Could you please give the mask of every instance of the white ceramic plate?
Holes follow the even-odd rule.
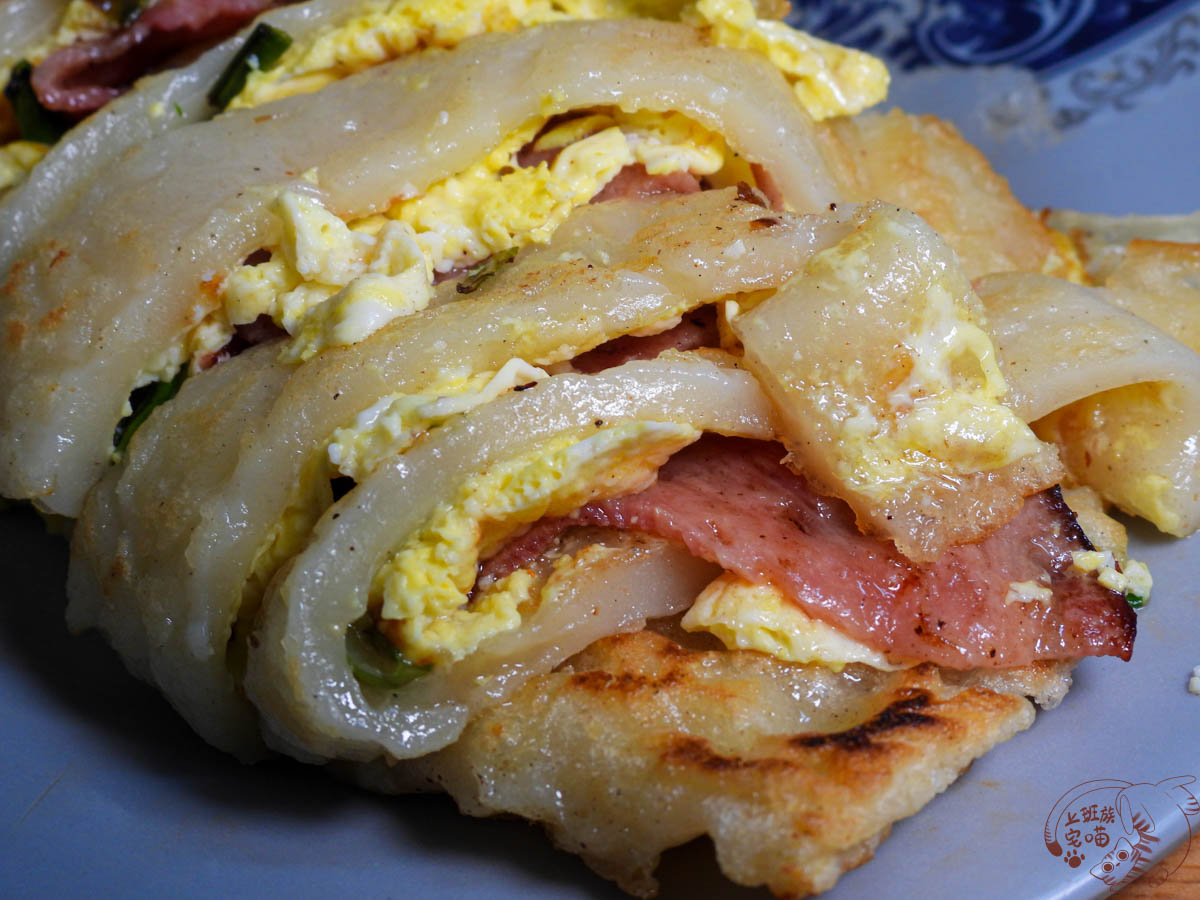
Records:
[[[30,513],[9,511],[0,515],[0,732],[6,762],[0,776],[0,893],[7,897],[102,896],[178,898],[285,894],[292,897],[621,897],[620,893],[523,823],[466,819],[444,798],[377,798],[343,786],[310,769],[284,762],[244,768],[207,747],[187,729],[155,692],[130,678],[98,637],[70,638],[63,628],[65,549]],[[1133,555],[1150,562],[1156,581],[1152,603],[1142,613],[1133,661],[1084,660],[1064,704],[991,753],[918,815],[899,824],[871,863],[845,876],[827,897],[1030,898],[1100,897],[1109,889],[1088,872],[1101,859],[1094,842],[1096,823],[1080,823],[1080,864],[1074,868],[1047,850],[1043,826],[1060,798],[1085,781],[1109,780],[1087,799],[1112,806],[1123,782],[1157,784],[1177,776],[1200,776],[1200,698],[1185,692],[1188,673],[1200,660],[1199,536],[1174,542],[1134,525]],[[927,69],[899,78],[894,93],[907,108],[948,113],[991,155],[1025,203],[1112,212],[1179,213],[1200,207],[1200,172],[1193,159],[1200,142],[1200,78],[1185,68],[1166,78],[1168,56],[1158,79],[1129,94],[1128,110],[1105,102],[1056,138],[1038,125],[996,133],[1008,89],[1030,85],[1010,73],[950,76]],[[1070,77],[1154,52],[1171,34],[1185,43],[1200,17],[1180,3],[1149,3],[1157,12],[1117,42],[1066,59],[1041,71],[1049,114],[1071,107]],[[765,892],[739,889],[721,879],[707,846],[699,843],[668,854],[661,871],[664,897],[766,897]],[[1164,808],[1157,825],[1159,857],[1187,840],[1200,822]],[[1065,842],[1066,819],[1086,805],[1081,798],[1068,804],[1057,826]],[[939,4],[874,4],[916,13]],[[1111,850],[1122,830],[1119,818],[1106,824]],[[1195,41],[1181,52],[1200,57]]]

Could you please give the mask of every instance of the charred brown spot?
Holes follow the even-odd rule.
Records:
[[[22,279],[22,267],[20,261],[13,264],[2,288],[0,288],[0,293],[11,293],[17,289]]]
[[[671,736],[660,758],[665,764],[683,766],[715,774],[756,771],[760,773],[778,772],[797,768],[797,761],[784,757],[765,756],[758,758],[745,758],[734,755],[724,755],[716,752],[706,739],[677,734]]]
[[[678,684],[681,680],[680,673],[673,671],[657,677],[650,677],[626,672],[614,674],[600,670],[593,670],[573,674],[569,681],[570,686],[597,693],[605,692],[629,694],[660,690]]]
[[[57,264],[70,255],[69,251],[65,248],[59,250],[49,264],[48,268],[52,269]]]
[[[39,322],[39,327],[49,329],[55,328],[61,324],[65,319],[67,315],[67,306],[63,304],[49,311]]]
[[[1047,505],[1055,514],[1064,526],[1064,534],[1070,542],[1078,541],[1088,551],[1096,549],[1079,524],[1075,513],[1066,502],[1062,494],[1061,485],[1055,485],[1043,491]],[[1034,498],[1027,498],[1025,502],[1031,502]]]
[[[736,199],[746,202],[752,203],[759,206],[767,207],[768,205],[764,197],[757,192],[752,186],[743,181],[738,181]]]
[[[9,346],[14,348],[19,347],[23,341],[26,331],[26,327],[23,322],[14,320],[6,323],[5,328],[5,341]]]
[[[219,293],[221,285],[224,279],[223,276],[218,274],[200,283],[200,289],[202,293],[210,297],[215,298]]]
[[[869,721],[841,732],[812,735],[797,735],[789,741],[793,746],[807,748],[834,746],[850,750],[862,750],[871,747],[873,738],[899,728],[923,727],[936,724],[938,719],[918,711],[930,705],[930,695],[924,691],[914,690],[905,697],[892,703]]]
[[[754,231],[775,226],[781,224],[782,220],[775,217],[762,217],[749,222],[750,231]]]
[[[128,576],[129,572],[127,565],[122,557],[116,557],[113,561],[108,572],[110,580],[115,581],[119,581],[123,580]]]
[[[756,763],[734,756],[726,756],[716,753],[706,739],[683,736],[674,736],[660,758],[666,763],[686,765],[712,772],[725,772],[742,770],[753,767]]]

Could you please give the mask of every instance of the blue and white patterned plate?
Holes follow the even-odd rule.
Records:
[[[1031,207],[1060,206],[1095,212],[1183,213],[1200,209],[1200,165],[1193,162],[1200,143],[1200,4],[1192,0],[1015,0],[862,0],[794,0],[790,22],[829,39],[860,47],[885,58],[895,75],[890,102],[912,112],[933,112],[952,119],[1010,180],[1018,196]]]
[[[6,758],[0,777],[0,894],[9,897],[356,897],[620,898],[624,896],[522,823],[467,820],[442,798],[383,799],[347,789],[297,765],[283,763],[246,769],[201,744],[153,691],[131,680],[98,638],[72,639],[62,627],[64,548],[24,514],[0,513],[0,735]],[[946,0],[839,3],[817,0],[796,3],[798,22],[827,36],[863,46],[888,58],[897,74],[892,98],[907,110],[947,114],[986,151],[1026,203],[1119,213],[1187,212],[1200,207],[1200,6],[1178,0],[971,2]],[[900,823],[869,864],[846,875],[828,898],[1099,898],[1110,892],[1089,870],[1125,835],[1121,797],[1160,802],[1157,857],[1182,844],[1200,821],[1167,808],[1177,779],[1200,778],[1200,700],[1183,689],[1192,666],[1200,662],[1200,606],[1195,577],[1200,537],[1172,542],[1135,526],[1132,551],[1155,571],[1154,599],[1141,615],[1134,661],[1084,660],[1064,705],[976,763],[962,779],[913,818]],[[707,845],[667,855],[663,897],[764,898],[766,893],[731,887],[719,876]]]

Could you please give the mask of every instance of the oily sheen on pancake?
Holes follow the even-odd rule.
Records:
[[[378,790],[446,790],[469,815],[516,814],[543,824],[556,844],[579,854],[595,870],[637,896],[651,897],[657,888],[653,873],[662,851],[707,833],[724,874],[742,885],[765,885],[780,897],[798,897],[829,888],[843,871],[866,862],[896,820],[912,814],[949,785],[972,760],[1033,722],[1033,705],[1021,695],[947,682],[932,665],[891,674],[853,666],[838,675],[822,667],[786,664],[760,654],[685,648],[658,634],[643,632],[601,640],[556,671],[531,680],[506,703],[478,716],[454,746],[418,760],[348,770],[351,778]]]

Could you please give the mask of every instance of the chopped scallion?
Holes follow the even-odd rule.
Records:
[[[387,689],[399,688],[428,673],[431,667],[413,664],[379,631],[368,615],[347,627],[345,643],[348,663],[357,679],[364,684]]]
[[[114,457],[119,458],[125,451],[133,434],[146,420],[154,409],[174,397],[186,376],[186,368],[182,368],[170,382],[161,381],[137,390],[131,400],[133,407],[133,413],[119,423],[115,431],[113,440],[114,448]]]
[[[70,128],[70,121],[63,116],[44,107],[38,99],[31,83],[33,67],[26,59],[13,65],[9,79],[4,88],[4,94],[12,106],[22,139],[43,144],[54,144]]]
[[[510,263],[514,260],[517,254],[517,248],[510,248],[493,255],[482,261],[465,273],[455,286],[458,293],[469,293],[479,288],[483,282],[497,273],[501,267]]]
[[[253,70],[266,71],[273,67],[292,43],[290,34],[264,23],[259,23],[250,34],[232,59],[207,95],[208,103],[219,109],[224,109],[244,88],[249,75]]]
[[[1146,602],[1145,598],[1133,593],[1126,593],[1125,598],[1131,607],[1135,609],[1139,609],[1145,606]]]

